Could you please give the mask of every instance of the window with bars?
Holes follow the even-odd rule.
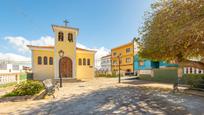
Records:
[[[86,65],[86,60],[87,59],[83,58],[83,65]]]
[[[68,40],[69,42],[73,42],[73,35],[74,34],[70,33],[68,35]]]
[[[126,48],[126,53],[129,53],[130,52],[130,48]]]
[[[45,55],[43,62],[44,60],[44,65],[47,65],[47,57]]]
[[[63,41],[64,37],[64,36],[63,32],[59,32],[58,35],[58,41]]]
[[[130,63],[131,62],[131,58],[126,58],[126,63]]]
[[[50,57],[49,60],[49,65],[53,65],[53,57]]]
[[[82,60],[83,59],[79,58],[78,63],[78,65],[82,65]]]
[[[38,64],[41,65],[42,63],[42,57],[40,56],[38,56]]]
[[[90,59],[87,59],[87,65],[90,65]]]

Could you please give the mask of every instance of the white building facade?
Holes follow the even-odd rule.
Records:
[[[111,55],[106,55],[108,56],[103,56],[101,59],[101,69],[100,70],[104,73],[111,73]]]
[[[26,62],[18,61],[12,61],[5,59],[4,60],[0,60],[0,74],[4,74],[17,73],[23,72],[23,70],[24,68],[22,67],[29,67],[28,64],[29,66],[31,62],[28,62],[24,61]]]

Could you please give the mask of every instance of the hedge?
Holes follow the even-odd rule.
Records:
[[[187,74],[183,76],[181,80],[183,82],[181,83],[187,84],[191,86],[191,88],[200,88],[204,89],[204,74]]]
[[[190,85],[192,89],[193,88],[200,88],[204,89],[204,74],[186,74],[180,79],[179,80],[179,84],[183,84]],[[162,76],[158,75],[157,75],[153,77],[152,77],[149,75],[140,75],[139,78],[140,79],[144,80],[157,82],[168,83],[176,83],[178,79],[177,80],[177,76],[173,75],[175,76],[171,76],[172,74],[167,73],[167,74]]]
[[[139,77],[140,79],[152,81],[166,83],[173,83],[177,82],[177,69],[171,68],[173,69],[156,69],[152,70],[154,71],[154,77],[152,77],[149,75],[140,75]]]

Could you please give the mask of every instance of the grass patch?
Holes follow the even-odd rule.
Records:
[[[13,83],[9,83],[1,85],[0,84],[0,88],[4,88],[16,85],[18,83],[14,82],[11,82]]]

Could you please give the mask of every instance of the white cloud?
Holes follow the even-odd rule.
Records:
[[[86,49],[90,49],[91,51],[91,49],[84,45],[80,43],[76,43],[76,46],[79,48]]]
[[[17,51],[23,52],[27,52],[29,51],[29,47],[28,49],[27,45],[36,45],[40,46],[44,45],[45,46],[54,45],[54,38],[49,36],[42,36],[40,39],[34,40],[29,41],[29,40],[23,37],[19,36],[15,37],[11,36],[7,36],[6,38],[5,36],[5,40],[6,40],[13,45],[19,50]]]
[[[29,57],[27,57],[20,55],[12,53],[0,53],[0,60],[4,60],[17,61],[30,62],[31,60],[31,58]]]
[[[4,38],[6,39],[4,40],[6,40],[11,44],[15,46],[19,52],[28,53],[30,51],[28,47],[26,46],[28,45],[45,46],[51,46],[49,45],[53,46],[54,44],[54,38],[50,36],[43,36],[39,39],[35,40],[29,40],[23,37],[19,36],[8,36]],[[101,64],[100,59],[101,57],[109,54],[110,52],[110,50],[105,48],[106,47],[94,48],[90,48],[80,43],[76,43],[77,47],[85,49],[94,50],[96,51],[95,59],[96,61],[95,66],[98,68],[100,68],[100,62]],[[14,54],[16,56],[14,57],[22,58],[22,60],[26,59],[24,57],[20,57]],[[0,56],[1,58],[1,54]]]
[[[4,38],[6,39],[4,40],[8,40],[8,42],[14,45],[15,46],[17,46],[15,47],[19,50],[17,51],[24,52],[29,51],[28,47],[26,45],[30,44],[29,43],[29,41],[23,37],[17,36],[19,37],[13,37],[9,36]]]

